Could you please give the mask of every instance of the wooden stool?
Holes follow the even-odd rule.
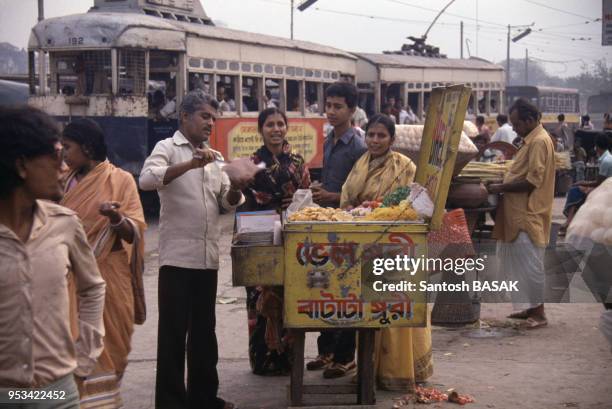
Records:
[[[298,329],[292,331],[294,339],[292,371],[291,369],[289,392],[290,408],[316,408],[322,406],[305,406],[303,401],[304,395],[312,394],[323,395],[356,395],[356,403],[346,405],[340,404],[326,405],[322,407],[334,406],[341,408],[357,408],[364,409],[370,407],[374,408],[375,401],[373,356],[374,352],[374,339],[375,329],[358,329],[358,342],[357,351],[358,371],[357,375],[358,379],[357,385],[304,385],[303,381],[304,375],[304,351],[306,330]]]

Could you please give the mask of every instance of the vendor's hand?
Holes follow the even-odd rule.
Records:
[[[588,195],[593,189],[593,188],[585,186],[579,186],[579,190],[586,195]]]
[[[204,149],[196,148],[193,154],[191,161],[191,165],[193,169],[205,167],[209,163],[214,162],[216,159],[214,153],[209,149]]]
[[[281,208],[284,210],[288,208],[291,205],[293,198],[292,196],[286,196],[288,197],[283,197],[281,203]]]
[[[491,194],[498,194],[503,192],[503,185],[501,184],[489,184],[487,187],[488,192]]]
[[[261,169],[248,158],[239,158],[233,160],[222,169],[227,175],[230,180],[232,185],[236,188],[244,189],[250,185],[254,180],[255,176]]]
[[[111,223],[115,224],[121,221],[121,214],[117,211],[121,206],[120,202],[112,201],[108,201],[100,204],[99,209],[99,213],[109,219]]]
[[[321,187],[311,187],[312,194],[313,200],[316,204],[323,205],[330,202],[332,200],[330,196],[330,192],[327,191]]]

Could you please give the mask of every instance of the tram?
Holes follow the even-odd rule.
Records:
[[[47,112],[63,123],[75,117],[89,117],[96,120],[106,131],[110,161],[137,176],[145,159],[159,140],[170,137],[177,128],[177,108],[186,92],[198,88],[216,96],[223,107],[209,143],[228,159],[251,155],[261,144],[257,131],[256,118],[261,109],[274,105],[286,111],[289,118],[288,139],[294,149],[305,157],[309,168],[318,169],[322,165],[325,122],[323,93],[331,83],[341,80],[356,83],[360,93],[360,105],[370,114],[380,111],[382,104],[391,97],[404,102],[423,120],[431,90],[435,87],[459,83],[471,85],[473,92],[468,117],[472,119],[481,114],[494,121],[495,113],[502,110],[504,74],[502,67],[480,59],[439,59],[404,55],[352,53],[329,46],[224,28],[216,27],[197,0],[94,0],[94,6],[86,13],[42,20],[32,29],[28,48],[29,62],[30,104]]]

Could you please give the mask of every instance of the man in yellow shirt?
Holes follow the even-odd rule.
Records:
[[[498,241],[497,253],[502,267],[512,279],[518,281],[519,293],[511,293],[515,308],[522,303],[529,303],[527,308],[512,314],[508,318],[525,319],[527,328],[537,328],[547,324],[543,303],[545,274],[544,267],[544,250],[549,240],[554,194],[555,170],[554,148],[551,138],[540,123],[541,114],[535,106],[523,99],[518,99],[510,109],[510,119],[517,134],[524,139],[524,144],[518,151],[511,166],[502,183],[489,185],[489,193],[504,193],[496,216],[494,236]]]

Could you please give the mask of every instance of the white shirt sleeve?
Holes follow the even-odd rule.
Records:
[[[168,150],[166,145],[167,141],[159,141],[156,145],[150,156],[146,159],[140,174],[139,183],[140,188],[145,191],[160,190],[164,188],[163,179],[164,181],[165,174],[170,165]],[[172,138],[168,141],[172,144]]]

